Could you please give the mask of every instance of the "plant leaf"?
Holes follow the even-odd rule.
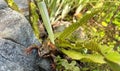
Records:
[[[75,48],[73,44],[72,46],[71,43],[66,40],[62,40],[58,39],[60,40],[56,40],[55,43],[57,47],[68,48]]]
[[[20,12],[19,8],[15,2],[13,1],[15,0],[3,0],[7,2],[8,6],[14,10],[18,11],[19,12]]]
[[[50,6],[50,20],[52,23],[52,19],[55,18],[55,14],[57,7],[57,0],[52,0]]]
[[[83,16],[78,22],[74,23],[64,30],[62,34],[57,38],[61,39],[64,39],[71,34],[82,25],[85,24],[87,24],[88,20],[94,16],[95,14],[99,12],[99,8],[98,10],[94,10],[94,12],[92,9],[91,13],[88,13]]]
[[[116,63],[106,58],[105,59],[105,60],[109,66],[114,70],[112,71],[120,71],[120,64],[118,63]]]
[[[106,54],[105,53],[105,58],[116,63],[120,65],[120,54],[119,53],[115,51],[112,51],[110,52]]]
[[[99,63],[103,63],[101,64],[105,63],[104,58],[104,57],[98,54],[90,54],[92,55],[88,54],[82,54],[79,52],[72,50],[68,50],[62,49],[60,50],[71,58],[76,60],[87,59],[93,62]]]
[[[38,24],[39,18],[39,17],[36,11],[36,5],[32,2],[29,3],[30,11],[30,22],[36,37],[38,37],[36,38],[40,41],[39,37],[40,33]]]
[[[86,42],[85,40],[84,47],[93,51],[100,52],[101,53],[100,45],[96,42],[98,41],[92,40],[87,40]]]
[[[109,66],[115,71],[120,71],[120,54],[116,51],[114,51],[112,47],[103,46],[103,48],[101,48],[102,53],[104,57],[104,59]]]
[[[47,31],[50,39],[53,44],[54,44],[54,36],[50,22],[49,16],[48,13],[46,6],[47,5],[43,2],[39,2],[38,5],[39,10],[43,20],[43,24],[44,24]]]

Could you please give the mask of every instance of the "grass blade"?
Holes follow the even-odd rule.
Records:
[[[39,2],[38,5],[39,10],[43,20],[43,23],[48,33],[50,39],[53,44],[54,44],[54,36],[50,22],[50,21],[47,9],[45,2]]]
[[[63,31],[63,33],[57,38],[61,39],[64,39],[71,34],[82,25],[85,24],[87,24],[88,20],[94,16],[95,14],[99,12],[99,10],[93,10],[95,11],[91,11],[91,13],[88,13],[82,17],[79,21],[71,25]]]

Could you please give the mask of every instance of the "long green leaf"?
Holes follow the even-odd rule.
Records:
[[[101,48],[102,55],[104,58],[104,59],[109,66],[114,70],[112,71],[120,71],[120,54],[116,51],[114,51],[112,47],[104,46]]]
[[[109,66],[114,70],[112,71],[120,71],[120,64],[118,63],[116,63],[106,58],[105,59],[105,60]]]
[[[57,38],[61,39],[64,39],[71,34],[82,25],[85,24],[87,24],[88,20],[94,16],[95,14],[99,12],[99,8],[98,10],[92,10],[91,13],[88,13],[81,18],[78,22],[74,23],[64,30],[62,34]]]
[[[39,19],[39,17],[36,11],[36,5],[32,2],[29,3],[30,15],[30,22],[36,37],[38,37],[36,38],[40,41],[39,35],[40,35],[39,27],[38,23]]]
[[[39,2],[38,5],[39,10],[43,20],[43,24],[44,24],[47,31],[50,39],[53,44],[54,44],[54,36],[50,22],[49,16],[48,13],[46,6],[47,5],[43,2]]]
[[[53,17],[54,18],[56,17],[54,17],[55,15],[55,14],[57,6],[57,0],[52,0],[50,6],[50,20],[51,22]]]
[[[82,54],[79,52],[72,50],[68,50],[62,49],[60,50],[71,58],[76,60],[87,59],[93,62],[99,63],[103,63],[102,64],[107,62],[104,61],[104,57],[98,54],[90,54],[92,55],[88,54]]]
[[[16,10],[16,11],[20,12],[18,5],[13,1],[15,0],[4,0],[8,5],[8,6],[14,10]]]

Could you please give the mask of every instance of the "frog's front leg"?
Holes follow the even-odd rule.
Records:
[[[28,54],[32,53],[33,48],[34,49],[37,49],[38,51],[39,47],[40,46],[34,45],[33,45],[29,46],[29,47],[25,49],[25,53]]]
[[[29,47],[25,49],[26,54],[28,54],[32,53],[33,48],[34,49],[37,49],[39,57],[43,57],[47,55],[47,53],[48,55],[50,51],[47,46],[41,45],[43,46],[32,45],[30,46]]]

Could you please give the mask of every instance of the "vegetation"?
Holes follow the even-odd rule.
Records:
[[[120,4],[119,0],[94,0],[43,0],[45,1],[39,0],[34,0],[33,2],[29,1],[30,13],[30,17],[29,19],[30,21],[36,36],[40,41],[42,43],[43,41],[44,43],[43,38],[39,38],[39,34],[42,34],[39,30],[38,23],[41,19],[42,17],[43,22],[42,22],[45,27],[46,31],[47,29],[48,37],[44,39],[46,40],[50,40],[52,45],[53,44],[56,48],[56,49],[62,52],[63,54],[59,56],[56,56],[55,60],[57,67],[56,65],[56,70],[61,71],[120,71],[120,43],[119,45],[120,39],[120,20],[119,22],[120,16]],[[66,28],[64,29],[60,32],[55,32],[53,31],[51,26],[52,26],[56,25],[58,21],[62,21],[66,21],[71,23],[68,27],[64,25]],[[13,3],[12,1],[7,4]],[[62,24],[61,22],[59,23]]]

